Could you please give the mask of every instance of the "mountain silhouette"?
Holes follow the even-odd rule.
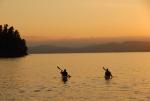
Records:
[[[93,53],[97,52],[95,53],[102,52],[150,52],[150,42],[146,41],[145,42],[143,41],[126,41],[124,42],[120,42],[122,43],[116,42],[112,42],[100,44],[95,44],[87,46],[81,47],[64,47],[60,46],[62,47],[51,45],[42,45],[31,47],[29,47],[29,52],[32,53]]]

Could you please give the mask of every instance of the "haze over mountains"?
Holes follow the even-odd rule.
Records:
[[[123,37],[105,38],[79,38],[61,39],[51,39],[47,37],[41,37],[33,36],[31,37],[27,37],[27,41],[29,49],[29,53],[83,53],[100,52],[145,52],[150,51],[150,37]]]

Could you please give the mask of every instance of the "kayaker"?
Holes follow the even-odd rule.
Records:
[[[61,71],[62,76],[64,76],[68,77],[68,74],[65,68],[63,71]]]
[[[112,77],[113,77],[111,73],[108,69],[109,68],[105,69],[103,66],[103,68],[105,71],[105,79],[108,80],[108,79],[112,79]]]
[[[62,72],[60,72],[62,76],[65,76],[70,78],[71,77],[66,70],[67,69],[62,70],[58,65],[57,68]]]

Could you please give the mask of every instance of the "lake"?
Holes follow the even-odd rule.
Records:
[[[146,101],[150,100],[150,53],[144,53],[87,53],[65,54],[34,54],[21,58],[9,59],[0,59],[0,101]],[[64,68],[66,68],[68,72],[72,77],[68,79],[68,81],[64,83],[61,78],[60,72],[57,68],[57,66]],[[103,66],[108,67],[113,74],[114,78],[110,80],[106,80],[102,77],[104,77],[104,71],[102,68]]]

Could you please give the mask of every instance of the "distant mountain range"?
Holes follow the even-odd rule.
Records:
[[[150,41],[127,41],[123,42],[116,42],[100,43],[92,44],[80,47],[59,46],[57,45],[58,46],[48,44],[32,46],[29,47],[29,53],[86,53],[103,52],[150,52]]]

